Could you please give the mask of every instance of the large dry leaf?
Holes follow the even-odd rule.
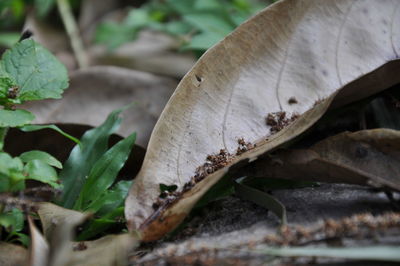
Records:
[[[283,0],[269,7],[239,27],[230,35],[206,53],[180,83],[159,119],[152,134],[144,162],[127,199],[125,211],[130,230],[141,230],[144,240],[156,240],[179,224],[199,198],[228,171],[229,167],[240,161],[257,159],[260,155],[292,139],[306,130],[324,113],[333,98],[336,106],[367,96],[400,82],[399,70],[400,38],[400,2],[395,0],[375,1],[334,0],[330,1],[314,0]],[[159,183],[169,185],[176,184],[180,192],[160,200]],[[247,142],[257,146],[249,151],[236,155],[239,141],[242,151],[252,147]],[[197,179],[197,184],[193,186],[191,179]],[[207,155],[213,155],[205,165]],[[217,156],[221,149],[226,149]]]
[[[36,227],[31,217],[28,217],[29,226],[30,230],[30,234],[31,240],[29,254],[29,265],[32,266],[44,266],[48,264],[49,252],[49,246],[45,238],[39,231]]]
[[[51,240],[54,235],[56,230],[66,225],[70,225],[75,226],[83,222],[87,219],[89,215],[74,210],[66,209],[62,207],[47,202],[43,202],[38,205],[38,211],[37,211],[41,221],[43,229],[43,233],[47,240]],[[67,231],[67,228],[63,228],[64,231]]]
[[[21,246],[16,245],[5,242],[0,242],[0,265],[5,266],[21,266],[26,265],[28,254],[27,250]]]
[[[108,235],[97,240],[75,243],[73,248],[75,251],[70,257],[70,259],[67,265],[81,266],[106,266],[113,265],[118,266],[127,265],[129,253],[138,246],[139,242],[137,236],[129,234],[122,234],[120,235]],[[83,249],[79,250],[83,245]]]
[[[256,177],[263,177],[330,182],[338,182],[360,184],[368,184],[378,186],[386,186],[400,191],[400,131],[388,129],[374,129],[355,132],[345,132],[328,138],[315,144],[310,149],[288,150],[279,151],[272,156],[255,162],[240,170],[241,173]]]
[[[138,245],[138,237],[132,234],[110,235],[94,241],[73,242],[76,227],[84,222],[90,215],[72,210],[66,209],[50,203],[41,203],[38,207],[38,213],[43,226],[43,229],[46,240],[42,235],[34,226],[30,220],[32,241],[31,260],[32,265],[74,266],[83,265],[126,265],[129,252]]]
[[[59,100],[48,100],[37,102],[29,102],[23,106],[36,115],[35,123],[77,123],[95,126],[100,125],[112,111],[130,103],[135,102],[134,106],[127,112],[123,114],[124,122],[118,132],[123,136],[128,136],[133,132],[137,132],[137,144],[146,146],[150,135],[156,121],[176,85],[175,81],[171,79],[150,74],[117,67],[105,66],[99,66],[77,71],[71,74],[70,81],[70,86],[63,95],[63,99]]]

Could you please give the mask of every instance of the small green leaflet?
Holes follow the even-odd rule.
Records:
[[[20,127],[20,129],[21,131],[28,132],[36,131],[44,129],[51,129],[57,132],[67,138],[73,141],[78,144],[80,144],[80,141],[76,138],[68,134],[55,125],[26,125],[22,127]]]
[[[107,214],[111,212],[117,208],[123,205],[125,199],[132,184],[132,181],[128,181],[122,180],[124,181],[120,181],[116,184],[110,189],[103,193],[97,200],[93,201],[90,205],[86,207],[85,211],[94,212],[98,215],[102,216]]]
[[[62,163],[55,158],[49,154],[45,152],[36,150],[32,150],[32,151],[25,152],[20,155],[19,157],[22,161],[26,163],[31,161],[34,160],[38,160],[43,162],[51,166],[53,166],[57,168],[62,169]]]
[[[35,0],[35,8],[38,12],[39,16],[42,17],[46,16],[51,9],[54,5],[55,4],[55,0]]]
[[[43,162],[39,160],[32,160],[27,163],[24,168],[24,172],[26,172],[28,176],[27,175],[26,179],[36,180],[47,184],[55,188],[59,188],[62,186],[61,185],[57,183],[58,178],[56,170],[52,167],[46,163]]]
[[[83,232],[78,236],[77,240],[80,241],[86,240],[95,236],[103,232],[110,227],[116,224],[117,222],[116,218],[125,216],[124,215],[124,207],[119,207],[110,211],[106,214],[97,219],[90,221],[86,228],[84,228]]]
[[[286,210],[285,206],[278,200],[274,197],[267,193],[252,187],[245,185],[241,181],[246,178],[241,178],[243,179],[235,180],[234,185],[236,194],[240,197],[247,200],[251,201],[265,208],[270,210],[281,219],[281,222],[284,226],[287,222]]]
[[[2,173],[8,176],[13,174],[13,172],[18,172],[23,170],[23,164],[21,160],[17,157],[15,158],[11,157],[8,153],[2,152],[0,152],[0,173]]]
[[[33,114],[28,111],[19,109],[15,110],[1,110],[0,108],[0,127],[16,127],[23,126],[30,123],[35,117]]]
[[[10,210],[11,211],[1,213],[0,216],[0,225],[10,232],[17,232],[22,230],[24,225],[24,217],[22,211],[16,208],[14,208]]]
[[[17,43],[20,37],[20,33],[18,32],[13,32],[5,33],[7,32],[2,32],[0,36],[0,45],[7,47],[11,47],[13,44]]]
[[[26,39],[19,43],[18,43],[4,53],[0,62],[1,68],[4,71],[13,79],[18,87],[18,92],[16,98],[22,102],[32,100],[39,100],[49,98],[61,98],[61,95],[68,86],[68,75],[65,66],[53,55],[39,44],[30,39]]]

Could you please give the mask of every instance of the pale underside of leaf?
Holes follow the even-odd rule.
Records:
[[[207,156],[218,153],[221,148],[235,155],[240,137],[258,147],[235,158],[229,166],[245,159],[251,160],[304,132],[325,112],[334,96],[338,95],[333,104],[338,105],[368,96],[399,82],[400,78],[393,70],[399,70],[400,32],[400,2],[394,0],[376,1],[339,1],[303,0],[299,1],[283,0],[269,7],[239,27],[230,35],[206,53],[180,83],[160,117],[152,134],[144,162],[127,199],[125,211],[130,230],[139,229],[153,235],[144,239],[156,239],[177,225],[206,190],[228,171],[226,167],[208,176],[188,192],[178,201],[164,209],[153,210],[152,206],[160,194],[159,184],[178,185],[178,192],[195,174],[196,168],[204,164]],[[271,134],[271,127],[265,123],[267,115],[276,112],[285,112],[288,118],[298,114],[298,119],[276,134]]]

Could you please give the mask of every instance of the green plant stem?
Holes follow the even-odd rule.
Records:
[[[3,128],[0,128],[0,151],[3,151],[4,145],[4,141],[7,134],[9,128],[7,127]]]
[[[68,0],[57,0],[57,6],[62,20],[68,35],[70,39],[71,45],[75,56],[78,63],[79,68],[86,68],[88,65],[88,58],[83,46],[83,43],[80,37],[78,28],[75,20]]]

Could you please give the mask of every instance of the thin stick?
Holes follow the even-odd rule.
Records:
[[[68,35],[70,39],[71,45],[75,56],[78,63],[79,68],[86,68],[88,65],[88,58],[83,46],[83,43],[80,37],[78,28],[75,20],[72,13],[68,0],[57,0],[57,4],[60,15]]]

